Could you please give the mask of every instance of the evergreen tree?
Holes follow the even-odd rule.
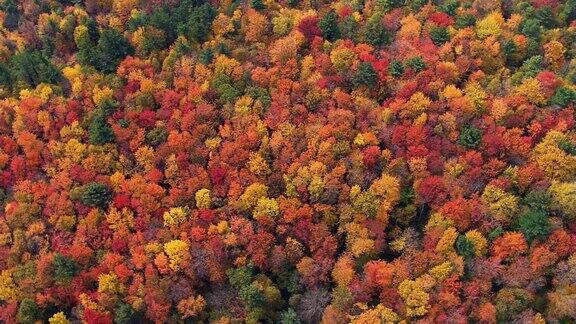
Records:
[[[401,61],[395,60],[390,63],[389,68],[390,74],[394,77],[401,77],[404,73],[405,69],[403,64]]]
[[[194,42],[199,43],[206,41],[209,33],[211,29],[212,22],[216,16],[217,13],[214,7],[207,3],[206,3],[201,6],[194,9],[191,13],[188,22],[187,30],[187,34],[190,40]]]
[[[520,216],[518,220],[517,229],[524,234],[525,237],[528,242],[531,242],[536,239],[544,239],[550,234],[551,230],[551,225],[549,220],[545,212],[541,210],[529,210]]]
[[[359,64],[358,69],[353,79],[353,83],[357,86],[362,86],[374,87],[377,83],[379,78],[377,73],[374,69],[371,63],[367,62],[363,62]]]
[[[572,89],[565,87],[561,87],[556,90],[556,91],[551,99],[551,103],[557,105],[561,107],[566,107],[572,103],[576,102],[576,92]]]
[[[34,324],[38,320],[40,315],[40,311],[36,302],[34,299],[26,298],[21,301],[19,306],[17,314],[16,319],[18,323],[27,324]]]
[[[475,254],[475,249],[474,245],[467,237],[463,235],[459,235],[456,241],[456,250],[458,254],[462,256],[465,260],[469,260],[473,258]]]
[[[450,37],[447,28],[443,27],[432,27],[430,30],[430,37],[435,45],[439,46],[449,41]]]
[[[89,131],[89,143],[96,145],[102,145],[108,143],[113,143],[115,140],[115,136],[113,131],[111,127],[108,123],[103,115],[99,114],[93,117],[92,121],[89,126],[88,133]]]
[[[251,7],[256,10],[260,11],[266,9],[266,7],[263,2],[262,0],[251,0]]]
[[[54,277],[57,281],[62,282],[69,282],[77,274],[80,269],[79,265],[72,259],[66,256],[57,253],[54,257],[53,262],[52,260],[52,265],[54,269]]]
[[[114,309],[114,323],[121,324],[127,324],[138,323],[140,322],[138,318],[137,314],[130,304],[120,302]]]
[[[13,79],[32,87],[35,87],[41,83],[46,83],[57,84],[61,79],[61,74],[57,67],[54,66],[40,51],[35,51],[27,50],[12,57],[10,70],[12,71]]]
[[[393,34],[382,25],[381,20],[382,19],[381,15],[375,15],[366,22],[364,27],[363,34],[363,41],[375,47],[380,47],[387,44],[390,44],[393,38]]]
[[[460,134],[459,143],[466,148],[471,149],[476,148],[478,144],[480,144],[481,139],[482,135],[482,131],[479,129],[475,127],[471,126],[468,126],[463,128]]]
[[[330,11],[323,16],[318,25],[321,31],[324,38],[330,41],[334,41],[340,37],[340,31],[338,25],[337,15],[334,11]]]
[[[134,54],[134,49],[130,43],[121,33],[116,30],[111,28],[107,28],[102,31],[98,42],[96,55],[93,62],[95,67],[99,70],[106,73],[114,72],[119,64],[126,56]]]
[[[108,187],[104,184],[96,182],[91,182],[83,187],[83,191],[79,201],[88,206],[105,208],[112,197],[112,193]]]
[[[420,72],[424,70],[426,68],[426,64],[422,58],[421,56],[417,56],[410,59],[405,64],[416,72]]]

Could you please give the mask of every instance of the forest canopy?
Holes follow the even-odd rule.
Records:
[[[576,313],[576,0],[66,0],[0,0],[0,323],[98,324],[159,323],[356,323],[573,323]]]

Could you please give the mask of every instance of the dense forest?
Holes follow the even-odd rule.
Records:
[[[98,324],[157,323],[356,323],[575,323],[576,309],[576,0],[0,0],[0,323]]]

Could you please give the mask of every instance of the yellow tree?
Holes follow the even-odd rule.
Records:
[[[186,242],[179,240],[173,240],[169,242],[164,244],[164,250],[167,255],[169,259],[169,267],[174,271],[180,270],[182,263],[188,259],[189,254],[188,249],[188,245]]]

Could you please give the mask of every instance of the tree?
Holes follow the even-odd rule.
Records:
[[[80,271],[79,265],[72,259],[59,253],[54,256],[52,263],[54,270],[54,277],[57,281],[67,283],[71,281],[74,276]]]
[[[363,41],[375,47],[380,47],[384,45],[390,44],[393,38],[393,34],[386,27],[382,25],[381,21],[382,17],[378,14],[368,19],[363,28],[362,32],[362,37]]]
[[[425,315],[430,307],[428,303],[429,299],[429,294],[423,290],[421,286],[416,283],[416,281],[410,280],[405,280],[400,283],[398,288],[398,292],[400,296],[404,299],[406,307],[406,316],[411,318]]]
[[[475,251],[475,247],[472,241],[465,236],[461,235],[459,235],[456,241],[456,245],[455,245],[457,253],[462,256],[465,260],[469,260],[474,257],[476,253]]]
[[[424,70],[426,68],[426,64],[422,57],[420,56],[415,56],[407,61],[405,64],[416,72],[420,72]]]
[[[545,212],[541,210],[529,210],[520,216],[519,220],[518,218],[517,230],[523,233],[529,243],[536,239],[545,240],[551,231],[551,225],[549,220]]]
[[[177,309],[182,314],[182,318],[185,319],[198,316],[202,313],[206,305],[205,299],[200,295],[196,296],[192,296],[186,299],[181,300],[178,304]]]
[[[378,82],[379,77],[377,73],[374,69],[371,63],[367,62],[363,62],[359,64],[358,69],[353,79],[354,85],[359,86],[366,86],[372,88],[376,86]]]
[[[130,304],[125,303],[121,302],[114,309],[114,322],[120,324],[127,324],[134,323],[139,321],[138,315],[135,311]]]
[[[205,188],[202,188],[195,193],[195,197],[196,207],[200,209],[209,209],[212,203],[211,194],[210,190]]]
[[[70,322],[67,318],[64,312],[60,312],[56,313],[48,319],[49,324],[69,324]]]
[[[482,135],[482,131],[479,129],[473,126],[468,126],[463,128],[460,134],[459,141],[460,145],[461,145],[468,149],[474,149],[480,144]]]
[[[298,319],[298,314],[291,308],[289,308],[289,309],[283,312],[282,313],[280,317],[280,323],[283,324],[300,324],[301,322],[299,318]]]
[[[161,127],[156,127],[148,132],[146,135],[146,142],[150,145],[154,147],[156,147],[167,141],[168,135],[168,134],[165,128]]]
[[[89,139],[89,143],[96,145],[102,145],[108,143],[113,143],[115,140],[115,135],[111,127],[106,120],[106,118],[100,114],[98,114],[92,118],[88,131]]]
[[[34,299],[26,298],[21,301],[17,314],[16,318],[19,323],[28,324],[33,324],[38,320],[40,315],[40,311],[36,302]]]
[[[99,70],[107,73],[114,72],[121,61],[123,59],[128,55],[134,55],[134,48],[126,38],[118,31],[110,28],[111,29],[105,29],[101,31],[99,40],[96,49],[96,57],[92,62],[97,64],[93,65]]]
[[[107,73],[115,72],[118,65],[126,56],[134,54],[134,49],[130,42],[118,31],[111,28],[102,29],[98,31],[97,42],[93,39],[95,35],[90,35],[90,28],[84,25],[77,27],[74,33],[74,39],[79,50],[78,59],[81,64],[92,66],[98,70]]]
[[[188,21],[187,28],[187,35],[192,42],[199,43],[204,42],[207,38],[209,33],[212,22],[216,16],[216,11],[213,6],[208,3],[204,3],[203,5],[194,8],[190,14]]]
[[[404,73],[404,66],[402,62],[397,60],[395,60],[391,62],[389,68],[390,74],[394,77],[401,77]]]
[[[18,26],[20,18],[20,13],[16,4],[13,0],[5,0],[0,4],[0,8],[5,14],[3,25],[4,27],[11,31],[15,30]]]
[[[461,29],[474,26],[476,23],[476,18],[473,14],[469,13],[463,13],[465,14],[458,15],[456,19],[455,26],[456,28]]]
[[[430,37],[434,43],[435,45],[440,46],[449,41],[450,37],[447,28],[443,27],[432,27],[430,30]]]
[[[186,242],[179,240],[173,240],[164,244],[164,252],[168,255],[170,268],[174,271],[177,271],[181,269],[181,264],[187,259],[188,255],[188,245]]]
[[[496,300],[496,307],[498,320],[503,321],[507,321],[511,320],[523,310],[529,307],[533,299],[528,292],[522,289],[518,288],[504,288],[497,293]]]
[[[108,186],[102,183],[95,182],[91,182],[83,187],[81,196],[80,201],[84,204],[88,206],[95,207],[106,208],[109,202],[112,197],[112,194]]]
[[[479,38],[484,39],[490,36],[499,36],[501,32],[501,28],[504,22],[504,19],[501,13],[497,11],[493,12],[481,20],[476,23],[476,32]]]
[[[334,11],[330,11],[324,15],[319,22],[318,25],[324,38],[330,41],[334,41],[340,37],[340,31],[338,26],[337,15]]]
[[[263,0],[251,0],[251,7],[256,10],[261,11],[266,9],[266,7],[262,1]]]
[[[516,232],[507,232],[502,236],[495,240],[493,244],[493,252],[495,256],[501,259],[505,259],[509,257],[514,257],[525,252],[528,248],[526,241],[522,233]]]
[[[570,219],[576,218],[576,183],[570,183],[554,182],[549,188],[552,198],[552,207],[557,210],[561,212],[565,218]]]
[[[48,83],[57,84],[61,79],[61,73],[41,52],[36,51],[27,50],[13,56],[10,61],[10,70],[12,71],[13,75],[12,79],[19,81],[28,86],[35,87],[42,83]]]
[[[564,87],[559,87],[555,92],[552,98],[551,99],[551,103],[557,105],[561,107],[566,107],[571,104],[576,102],[576,91],[572,89]]]
[[[176,227],[180,225],[186,221],[188,217],[188,209],[184,207],[175,207],[163,213],[164,224],[167,226],[172,226]]]
[[[501,189],[491,185],[486,186],[482,195],[482,199],[487,206],[490,212],[493,213],[496,218],[504,222],[510,221],[511,217],[517,212],[518,208],[518,197],[511,194],[505,192]]]

